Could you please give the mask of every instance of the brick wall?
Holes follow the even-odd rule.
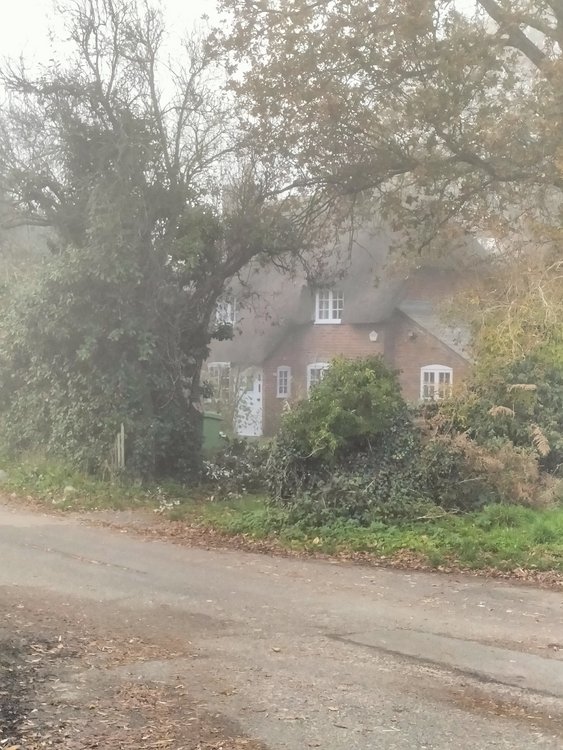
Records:
[[[420,397],[420,371],[423,366],[435,364],[452,368],[454,386],[465,378],[470,365],[466,360],[404,314],[396,311],[388,322],[375,324],[304,324],[289,331],[281,343],[264,363],[263,392],[264,435],[275,434],[285,399],[277,398],[277,367],[286,366],[291,368],[291,401],[305,397],[307,389],[307,365],[317,362],[328,362],[340,355],[350,358],[381,354],[392,368],[400,371],[399,378],[405,398],[409,401],[418,401]],[[423,269],[413,274],[406,284],[405,295],[410,300],[438,302],[454,293],[465,284],[464,276],[450,270]],[[378,331],[377,342],[370,342],[369,335],[372,330]]]
[[[393,368],[400,371],[399,378],[404,396],[407,401],[417,401],[420,397],[420,371],[423,366],[438,364],[453,368],[453,387],[467,376],[470,364],[462,357],[456,353],[405,315],[397,312],[389,323],[388,340],[389,345],[386,349],[385,358]]]
[[[281,344],[264,363],[263,386],[264,435],[272,435],[276,432],[285,399],[277,398],[277,367],[286,366],[291,368],[291,401],[305,398],[307,389],[307,365],[317,362],[329,362],[338,355],[350,358],[382,354],[390,367],[400,371],[399,379],[405,398],[409,401],[418,401],[420,397],[420,369],[426,365],[437,364],[453,368],[454,386],[467,376],[469,365],[467,361],[402,313],[396,313],[389,322],[375,325],[316,325],[312,323],[297,327],[286,336]],[[379,335],[376,342],[370,342],[369,335],[374,329]]]

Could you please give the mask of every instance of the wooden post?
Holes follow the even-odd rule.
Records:
[[[118,443],[119,447],[118,458],[118,469],[124,469],[125,465],[124,443],[125,437],[124,424],[122,423],[120,428],[120,432],[118,436]]]

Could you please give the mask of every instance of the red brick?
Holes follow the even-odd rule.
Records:
[[[357,358],[373,355],[382,355],[392,369],[399,370],[399,380],[405,397],[408,401],[417,402],[420,397],[420,372],[422,367],[432,364],[438,364],[453,368],[454,385],[465,378],[470,365],[465,359],[405,315],[397,312],[389,321],[375,325],[317,325],[312,323],[297,327],[287,335],[282,343],[264,363],[263,397],[264,415],[264,435],[274,435],[278,427],[280,416],[285,399],[277,398],[277,367],[288,365],[291,369],[291,402],[306,397],[307,381],[307,365],[317,362],[329,362],[337,356]],[[378,332],[377,342],[370,342],[369,333],[374,330]]]

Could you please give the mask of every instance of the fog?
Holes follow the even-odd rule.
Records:
[[[57,32],[61,27],[61,16],[54,10],[55,0],[18,0],[18,2],[6,2],[2,4],[2,22],[0,26],[0,58],[23,56],[27,59],[41,60],[49,56],[51,45],[49,38],[50,32]],[[215,0],[162,0],[162,5],[171,28],[180,31],[190,26],[204,14],[213,17],[215,10]]]

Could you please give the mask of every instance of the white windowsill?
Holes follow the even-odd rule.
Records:
[[[340,325],[341,323],[341,319],[332,319],[326,320],[322,319],[324,320],[316,320],[315,319],[314,324],[319,325]]]

